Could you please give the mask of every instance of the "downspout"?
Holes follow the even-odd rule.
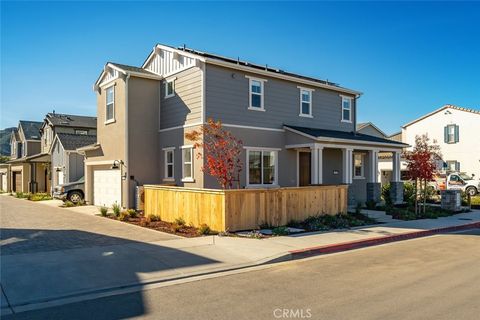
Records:
[[[130,199],[130,180],[126,178],[129,176],[129,139],[129,128],[128,124],[129,112],[129,100],[128,96],[129,90],[128,85],[129,83],[130,73],[127,73],[125,83],[125,138],[126,136],[125,143],[125,153],[124,157],[125,159],[124,163],[125,167],[125,179],[123,180],[123,177],[121,177],[122,181],[125,181],[127,186],[127,196],[125,200],[125,206],[128,210]]]
[[[355,95],[354,100],[354,123],[353,121],[354,126],[354,130],[353,132],[355,136],[357,133],[357,99],[361,96],[359,95]]]

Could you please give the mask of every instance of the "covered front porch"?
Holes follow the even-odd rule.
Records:
[[[392,163],[393,171],[391,177],[392,197],[396,203],[403,202],[403,185],[400,178],[400,156],[405,145],[398,142],[358,133],[285,126],[287,143],[285,149],[295,151],[297,155],[297,186],[320,185],[331,185],[344,184],[348,185],[348,205],[364,204],[368,201],[380,202],[381,184],[379,180],[379,169],[378,162],[379,154],[385,152],[392,153]]]
[[[51,179],[50,178],[50,162],[51,156],[48,154],[39,154],[9,161],[11,173],[10,190],[14,192],[27,192],[31,193],[46,192],[50,192]]]

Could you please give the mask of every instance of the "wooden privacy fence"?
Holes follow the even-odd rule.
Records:
[[[328,214],[347,213],[347,185],[341,185],[264,189],[250,189],[220,190],[149,185],[145,185],[145,215],[150,216],[158,216],[162,221],[172,222],[177,218],[183,218],[187,223],[196,226],[207,224],[211,229],[219,231],[234,231],[255,229],[261,224],[265,223],[276,226],[286,225],[290,220],[303,220],[310,216]]]

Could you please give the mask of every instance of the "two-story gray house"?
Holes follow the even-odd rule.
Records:
[[[61,114],[53,112],[46,115],[40,130],[42,135],[41,142],[41,152],[50,155],[51,163],[51,192],[57,185],[76,181],[84,176],[84,156],[76,151],[77,148],[91,144],[96,141],[96,129],[97,121],[96,117],[84,116],[79,115]]]
[[[97,96],[97,143],[80,149],[86,156],[86,200],[97,205],[110,205],[116,202],[127,208],[134,205],[135,185],[165,183],[191,187],[219,188],[216,180],[202,171],[204,160],[197,158],[192,143],[185,138],[185,133],[204,125],[209,118],[222,121],[223,126],[244,142],[243,170],[240,182],[242,188],[269,188],[303,186],[323,184],[348,184],[350,203],[379,198],[380,186],[378,179],[378,152],[394,152],[393,162],[395,168],[404,144],[379,137],[358,133],[356,129],[357,101],[361,93],[327,81],[288,72],[282,70],[185,48],[176,48],[157,44],[140,68],[107,62],[94,86]],[[397,190],[401,190],[400,178],[394,175],[392,179]]]

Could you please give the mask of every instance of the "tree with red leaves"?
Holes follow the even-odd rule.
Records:
[[[415,145],[412,151],[405,151],[404,156],[406,159],[408,174],[410,179],[414,180],[415,193],[415,214],[418,214],[418,202],[419,194],[423,196],[423,212],[425,213],[427,190],[427,183],[434,180],[434,178],[438,170],[437,165],[437,161],[441,158],[440,147],[437,145],[435,139],[431,145],[430,140],[427,135],[418,136],[418,134],[415,139]]]
[[[224,129],[220,121],[215,121],[212,119],[208,119],[207,124],[203,125],[199,130],[194,130],[185,134],[186,139],[194,142],[194,147],[200,150],[197,154],[197,158],[201,159],[205,158],[205,165],[200,169],[216,178],[222,189],[232,188],[235,181],[237,182],[237,186],[239,189],[240,173],[242,170],[242,163],[240,159],[242,151],[243,145],[242,141],[236,138],[231,132]]]

